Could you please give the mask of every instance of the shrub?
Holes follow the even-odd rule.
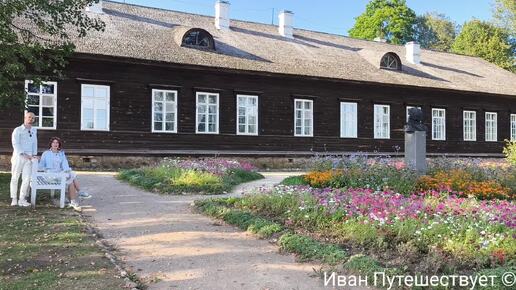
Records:
[[[300,175],[298,176],[291,176],[284,179],[281,183],[283,185],[291,186],[298,185],[308,185],[308,182],[306,181],[304,176]]]
[[[228,191],[237,184],[263,178],[263,176],[255,171],[254,167],[248,163],[234,161],[221,159],[210,159],[197,161],[187,160],[165,159],[159,167],[146,167],[137,169],[123,170],[119,173],[118,178],[125,180],[132,184],[139,186],[145,189],[165,193],[182,193],[186,192],[205,193],[213,194]]]
[[[503,150],[503,152],[505,155],[508,162],[514,166],[516,166],[516,141],[512,141],[504,140],[506,141],[506,145]]]

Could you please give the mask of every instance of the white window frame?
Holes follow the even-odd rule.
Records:
[[[466,141],[475,141],[477,140],[476,131],[476,111],[468,110],[464,110],[463,113],[463,140]],[[472,130],[468,132],[468,129]]]
[[[447,140],[446,139],[446,109],[440,108],[432,108],[432,140],[441,141]],[[442,112],[442,116],[435,116],[434,113],[437,112]],[[435,120],[441,120],[441,124],[437,124]],[[437,136],[436,133],[440,132],[442,133],[441,135],[443,136]],[[439,125],[441,126],[440,131],[437,130],[437,126]]]
[[[81,115],[80,119],[81,123],[81,131],[110,131],[110,86],[105,85],[91,84],[81,84]],[[97,127],[96,116],[95,102],[96,96],[90,97],[84,97],[83,94],[86,87],[93,87],[95,93],[96,88],[107,88],[106,105],[106,129],[101,129]],[[94,103],[93,112],[93,118],[94,128],[86,128],[85,123],[83,119],[84,115],[84,98],[89,98],[93,99],[93,105]]]
[[[358,104],[355,102],[340,102],[340,138],[357,138],[358,132],[358,125],[357,127],[358,119]],[[345,106],[350,106],[353,114],[352,116],[344,116],[344,110]],[[345,130],[346,126],[350,130]],[[346,136],[346,131],[350,132]]]
[[[413,108],[417,108],[421,110],[422,109],[421,106],[406,106],[406,122],[408,122],[409,118],[409,109]]]
[[[177,133],[178,124],[177,123],[178,101],[178,90],[172,90],[152,89],[152,116],[151,131],[154,133]],[[166,130],[166,113],[174,113],[174,126],[173,130]],[[162,121],[155,121],[155,103],[162,103],[163,107],[162,117]],[[163,93],[163,101],[156,101],[155,97],[158,92]],[[169,112],[165,109],[167,104],[173,104],[174,108],[174,112]],[[170,93],[174,94],[174,101],[166,101],[166,95]],[[156,130],[155,128],[155,122],[162,122],[162,130]]]
[[[39,103],[38,107],[39,111],[38,120],[38,124],[34,124],[32,125],[40,130],[56,130],[57,126],[57,82],[50,81],[46,82],[42,82],[39,88],[39,93],[30,93],[28,90],[28,86],[34,82],[31,80],[25,80],[25,91],[26,93],[25,104],[27,108],[28,96],[30,95],[39,96]],[[42,127],[43,122],[43,118],[42,113],[44,107],[50,107],[48,106],[43,106],[43,96],[53,96],[53,105],[52,107],[54,111],[53,122],[53,127]],[[54,85],[54,94],[46,94],[42,93],[42,85]],[[25,110],[26,113],[29,110]]]
[[[510,117],[510,133],[511,141],[516,141],[516,114],[511,114]]]
[[[390,105],[386,105],[374,104],[373,117],[374,139],[390,139]],[[387,108],[387,113],[383,113],[383,108]],[[386,124],[387,125],[386,132],[384,130],[384,124]],[[378,123],[380,123],[380,126],[377,126]]]
[[[196,130],[196,134],[219,134],[219,123],[220,114],[219,110],[220,102],[219,93],[208,92],[204,92],[200,91],[196,93],[196,109],[195,113],[196,117],[196,121],[195,126]],[[215,126],[216,130],[215,132],[210,132],[208,131],[209,125],[208,121],[209,119],[209,106],[208,99],[209,101],[209,96],[216,96],[216,119],[215,117],[216,122]],[[206,121],[205,131],[199,131],[199,114],[198,110],[200,105],[205,105],[206,107],[205,113],[204,113]],[[199,104],[199,95],[206,95],[207,97],[206,99],[207,103]]]
[[[314,131],[314,114],[313,116],[314,107],[313,100],[305,99],[294,99],[294,136],[299,137],[313,137]],[[311,129],[310,134],[305,134],[305,115],[304,113],[309,110],[306,110],[304,104],[307,103],[311,103],[309,112],[311,113],[311,122],[310,127]],[[297,111],[301,111],[301,134],[297,134],[296,131],[296,115]],[[301,109],[297,109],[297,105],[298,101],[302,103]]]
[[[496,142],[498,141],[497,134],[497,113],[495,112],[485,112],[485,141],[488,142]],[[488,116],[494,116],[494,120],[488,120]],[[494,128],[490,128],[491,124]],[[491,129],[491,133],[489,130]],[[490,137],[492,138],[487,138]]]
[[[237,122],[236,129],[236,134],[239,135],[244,135],[257,136],[259,131],[259,126],[258,128],[259,120],[259,114],[258,110],[259,106],[259,100],[257,95],[236,94],[237,101],[236,118]],[[250,124],[249,121],[248,107],[246,105],[245,110],[245,123],[241,124],[240,121],[239,109],[241,105],[240,102],[240,98],[253,99],[255,99],[255,104],[257,105],[253,108],[251,108],[256,118],[256,123],[254,124]],[[249,132],[249,125],[255,125],[256,131],[257,132]],[[245,125],[245,132],[240,132],[240,125]]]

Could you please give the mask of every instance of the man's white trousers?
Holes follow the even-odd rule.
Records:
[[[13,199],[17,198],[18,185],[20,174],[22,177],[22,182],[20,190],[20,200],[25,199],[28,195],[29,185],[31,176],[32,168],[32,161],[22,156],[13,156],[11,160],[11,172],[12,176],[10,186],[10,194]]]

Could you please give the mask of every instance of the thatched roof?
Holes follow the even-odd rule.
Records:
[[[511,95],[516,96],[516,75],[479,58],[421,49],[421,64],[416,65],[405,62],[405,47],[378,42],[361,40],[330,34],[299,29],[294,29],[294,39],[288,39],[279,35],[276,26],[243,21],[231,20],[231,31],[220,31],[215,28],[213,17],[119,3],[104,1],[104,14],[98,15],[106,24],[106,32],[91,33],[85,38],[77,41],[77,52],[126,57],[175,63],[288,74],[405,85],[441,88]],[[180,41],[184,33],[192,27],[204,29],[214,36],[216,51],[202,50],[181,46]],[[400,56],[403,64],[403,71],[392,71],[379,68],[380,59],[386,52],[393,52]]]

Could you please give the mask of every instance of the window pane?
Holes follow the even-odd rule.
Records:
[[[297,135],[301,135],[301,127],[296,127],[296,133]]]
[[[176,111],[176,107],[174,103],[166,103],[165,108],[166,108],[166,112],[169,113],[174,113]]]
[[[154,111],[157,112],[161,112],[159,113],[163,112],[163,103],[159,102],[155,102],[154,105]]]
[[[37,105],[35,106],[39,105],[40,99],[38,95],[28,95],[27,98],[27,105]]]
[[[239,133],[246,133],[245,130],[246,126],[244,124],[240,124],[238,127]]]
[[[199,115],[199,122],[205,123],[206,121],[206,115],[202,114],[204,115]]]
[[[94,88],[89,86],[85,86],[87,87],[83,87],[83,91],[82,96],[87,97],[93,97],[94,95]]]
[[[246,112],[246,111],[245,107],[239,107],[238,112],[238,113],[240,116],[244,116]]]
[[[175,114],[173,113],[167,113],[166,116],[166,121],[172,122],[175,121]]]
[[[96,110],[96,124],[98,129],[107,129],[107,111],[103,109],[99,110]]]
[[[254,125],[256,125],[256,117],[254,116],[249,116],[248,119],[249,124]]]
[[[34,83],[29,83],[28,86],[28,92],[31,93],[39,93],[40,87],[36,85],[32,84]]]
[[[216,115],[211,115],[210,113],[208,120],[209,123],[215,123],[216,121]]]
[[[239,124],[245,124],[246,119],[245,116],[240,116],[238,120],[239,120]]]
[[[206,123],[199,123],[198,126],[198,131],[201,132],[205,132],[206,127],[205,124]]]
[[[209,98],[209,103],[211,104],[215,104],[217,103],[216,99],[217,101],[217,97],[214,95],[210,95]]]
[[[42,93],[45,94],[54,94],[54,85],[52,84],[43,84],[42,87]]]
[[[94,105],[93,106],[94,102],[93,99],[89,98],[85,99],[83,99],[83,106],[84,108],[93,109]]]
[[[52,128],[54,125],[54,118],[42,118],[42,127],[48,127]]]
[[[206,101],[206,95],[202,94],[199,94],[198,97],[198,102],[201,103],[205,103]]]
[[[29,106],[27,110],[28,112],[32,112],[33,113],[37,116],[41,115],[40,114],[39,107],[31,106]]]
[[[42,109],[43,116],[45,116],[49,117],[54,116],[54,110],[53,106],[52,108],[43,107],[45,108],[42,108]]]
[[[209,108],[209,113],[211,114],[215,114],[217,110],[216,106],[214,106],[210,105]]]
[[[166,122],[165,125],[165,130],[168,131],[174,131],[174,122]]]
[[[198,113],[201,113],[202,114],[206,112],[206,106],[204,105],[199,105],[198,108]]]
[[[97,99],[96,98],[94,102],[95,106],[95,110],[96,109],[106,110],[107,106],[107,104],[106,100],[100,99],[102,100]]]
[[[163,130],[162,127],[163,123],[161,122],[154,122],[154,129],[155,131],[159,131]]]
[[[155,91],[154,96],[154,100],[157,101],[163,101],[163,92],[159,91]]]
[[[211,132],[216,132],[216,129],[215,124],[209,124],[208,127],[208,131]]]
[[[309,102],[305,102],[305,109],[310,110],[311,108],[311,103]]]
[[[52,96],[42,96],[42,105],[45,106],[53,106],[54,104],[54,97]]]
[[[83,120],[88,121],[93,121],[93,109],[84,109],[83,112],[84,110]]]
[[[163,114],[161,113],[156,113],[155,111],[154,117],[154,121],[159,121],[159,122],[163,121]]]
[[[104,98],[108,97],[107,96],[107,88],[99,87],[97,87],[95,91],[95,97]]]
[[[166,101],[175,102],[175,93],[169,92],[167,92],[166,95]]]
[[[256,126],[254,125],[249,125],[248,128],[249,133],[255,134],[256,132]]]
[[[302,107],[302,102],[298,101],[296,102],[296,106],[294,106],[298,109],[301,109]]]

